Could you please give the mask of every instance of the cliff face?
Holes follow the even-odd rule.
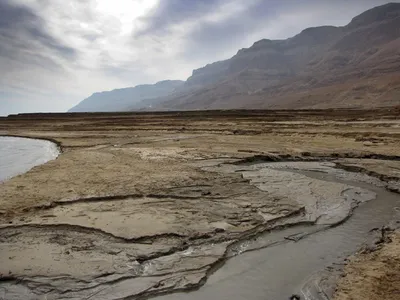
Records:
[[[185,84],[186,87],[193,87],[205,85],[211,83],[216,82],[221,79],[228,74],[228,69],[230,64],[228,59],[224,61],[221,61],[209,64],[205,67],[193,70],[192,76],[188,78]]]
[[[374,8],[354,18],[347,26],[341,27],[327,26],[305,29],[299,34],[286,40],[262,40],[255,43],[249,48],[239,50],[237,54],[228,60],[208,65],[195,71],[185,84],[197,82],[196,89],[183,92],[160,103],[158,107],[162,109],[204,109],[227,108],[287,108],[350,107],[363,107],[382,106],[399,104],[400,96],[400,4],[391,3],[386,5]]]

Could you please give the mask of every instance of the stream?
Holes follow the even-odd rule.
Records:
[[[337,174],[330,174],[319,171],[289,170],[320,180],[344,183],[372,191],[376,193],[376,199],[360,204],[349,219],[341,224],[333,227],[315,226],[296,226],[286,229],[263,234],[254,240],[246,242],[236,247],[242,254],[233,256],[210,276],[204,286],[193,292],[171,294],[155,298],[161,300],[196,300],[209,299],[232,300],[267,300],[288,299],[293,294],[301,295],[301,299],[316,300],[328,300],[334,287],[334,282],[328,283],[326,287],[321,287],[321,280],[327,272],[326,268],[343,265],[344,259],[358,250],[372,234],[371,229],[383,226],[394,220],[400,220],[399,214],[400,198],[398,194],[389,192],[382,187],[377,187],[368,182],[362,182],[342,179],[349,172],[339,171],[343,176],[338,178]],[[302,237],[296,242],[284,239],[288,236]]]

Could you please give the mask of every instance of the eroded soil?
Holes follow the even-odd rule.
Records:
[[[371,252],[365,250],[356,256],[352,257],[345,269],[345,276],[339,280],[338,286],[338,290],[335,296],[334,300],[353,300],[376,299],[394,300],[399,299],[400,291],[400,233],[396,232],[388,237],[388,239],[380,249]]]
[[[1,134],[50,139],[57,142],[63,153],[56,159],[3,183],[0,190],[0,297],[7,299],[38,299],[44,295],[49,299],[130,299],[197,287],[205,282],[208,276],[225,258],[233,243],[253,237],[262,232],[295,224],[330,226],[344,221],[360,203],[374,199],[374,192],[344,184],[315,179],[290,170],[310,170],[342,168],[370,175],[356,180],[368,180],[394,191],[399,190],[400,124],[397,110],[355,111],[337,111],[262,112],[253,111],[121,114],[85,114],[23,115],[0,119]],[[252,165],[253,161],[276,162],[272,167],[260,168]]]

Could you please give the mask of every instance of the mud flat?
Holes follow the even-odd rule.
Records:
[[[264,232],[252,238],[232,245],[227,255],[228,259],[223,266],[214,272],[208,279],[204,286],[197,291],[186,294],[176,294],[160,297],[156,299],[204,299],[208,298],[229,299],[286,299],[292,294],[298,294],[303,299],[331,299],[335,291],[335,278],[339,277],[346,257],[359,249],[367,240],[372,238],[371,229],[381,227],[388,223],[400,220],[400,212],[393,208],[400,204],[400,196],[378,187],[372,187],[367,181],[375,179],[362,176],[364,182],[339,179],[345,177],[355,180],[356,174],[348,174],[342,171],[329,169],[325,164],[319,167],[314,163],[284,163],[284,168],[290,167],[313,178],[330,182],[347,182],[352,188],[361,189],[354,192],[360,196],[360,190],[364,190],[365,194],[358,199],[366,200],[375,193],[376,198],[357,207],[346,221],[337,219],[338,223],[320,224],[315,221],[311,227],[303,222],[275,230]],[[282,167],[281,163],[255,165],[257,169]],[[314,171],[304,171],[310,168]],[[299,198],[303,193],[299,192]]]
[[[312,299],[333,293],[335,281],[326,284],[324,272],[335,273],[335,265],[357,250],[370,235],[370,229],[398,220],[399,196],[394,192],[398,186],[398,176],[400,122],[387,110],[367,111],[236,112],[129,114],[81,114],[13,116],[0,121],[0,130],[6,134],[53,139],[61,145],[63,152],[58,158],[3,183],[0,193],[0,297],[8,299],[136,299],[160,296],[172,299],[203,299],[207,297],[222,299],[283,299],[293,292]],[[165,294],[199,289],[188,294]],[[35,122],[35,131],[31,130],[31,122]]]

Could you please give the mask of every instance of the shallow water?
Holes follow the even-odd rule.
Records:
[[[304,175],[329,181],[341,182],[371,190],[377,193],[377,198],[361,205],[354,212],[353,216],[342,225],[312,234],[312,227],[300,226],[284,230],[277,233],[267,233],[244,245],[249,249],[263,248],[262,249],[243,253],[228,260],[223,266],[210,276],[206,284],[198,290],[193,292],[168,295],[156,298],[166,300],[194,300],[198,299],[245,300],[288,299],[291,294],[300,294],[302,298],[311,300],[328,299],[319,289],[318,280],[321,271],[334,264],[341,264],[344,258],[357,251],[371,234],[369,231],[373,228],[382,226],[394,219],[400,220],[396,206],[400,206],[400,196],[369,184],[337,179],[334,175],[324,174],[317,172],[307,172],[297,171]],[[310,234],[296,242],[288,241],[281,238],[284,236],[303,235]]]
[[[54,143],[43,140],[23,138],[11,137],[0,137],[0,182],[22,173],[26,172],[35,166],[45,163],[56,158],[59,154],[58,148]]]

